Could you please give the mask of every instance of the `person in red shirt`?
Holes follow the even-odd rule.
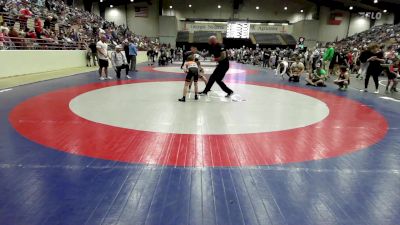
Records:
[[[25,31],[25,37],[28,38],[35,39],[37,38],[36,33],[32,30],[31,30],[28,28],[26,28]]]
[[[24,8],[19,11],[20,15],[19,19],[20,21],[20,26],[21,30],[23,30],[27,28],[27,20],[32,16],[32,12],[28,9],[30,8]]]
[[[43,23],[39,17],[36,17],[34,21],[34,24],[36,35],[39,39],[43,31]]]
[[[353,71],[354,62],[353,59],[353,55],[352,51],[349,51],[346,57],[346,61],[348,66],[350,70],[350,72]]]

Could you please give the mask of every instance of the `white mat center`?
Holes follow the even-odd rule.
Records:
[[[223,97],[216,84],[213,88],[214,92],[196,102],[190,98],[185,104],[177,101],[181,94],[184,82],[147,82],[113,86],[92,91],[79,95],[70,102],[70,109],[79,116],[91,121],[123,128],[155,132],[185,134],[237,134],[267,132],[277,131],[303,127],[316,123],[324,119],[329,114],[329,110],[325,103],[309,96],[286,90],[253,85],[239,84],[228,84],[237,94],[236,99],[245,99],[246,101],[233,102]],[[202,84],[200,90],[204,89]]]

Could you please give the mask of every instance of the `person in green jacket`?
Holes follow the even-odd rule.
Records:
[[[330,64],[334,56],[334,44],[332,43],[328,43],[326,47],[327,47],[327,49],[324,54],[323,56],[324,66],[325,71],[328,71],[328,78],[330,75],[331,71],[329,70]]]

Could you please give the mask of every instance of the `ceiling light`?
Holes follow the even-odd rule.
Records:
[[[383,10],[384,13],[388,13],[387,12],[386,8],[385,10]]]
[[[110,4],[110,8],[113,8],[115,6],[111,5]]]
[[[375,5],[377,2],[378,4],[378,0],[374,0]]]
[[[221,7],[221,5],[216,6],[220,9]]]
[[[174,8],[172,7],[174,6],[169,6],[170,9]]]
[[[190,8],[193,6],[190,4],[187,6]]]
[[[353,10],[353,6],[351,6],[350,5],[349,10]]]
[[[302,13],[305,11],[302,9],[299,11]]]
[[[285,10],[287,10],[289,8],[285,6],[284,9]]]
[[[256,6],[256,10],[259,10],[259,6]]]

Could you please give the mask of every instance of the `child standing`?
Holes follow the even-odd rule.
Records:
[[[204,74],[204,70],[201,65],[200,60],[200,55],[198,54],[194,54],[194,58],[196,63],[198,67],[198,72],[199,70],[198,74],[199,80],[203,81],[206,86],[208,82],[208,81],[207,77]],[[190,91],[193,81],[193,78],[189,86],[189,91]]]
[[[383,73],[384,71],[384,73],[388,78],[386,89],[386,93],[389,93],[389,91],[390,90],[390,92],[397,92],[397,91],[396,87],[398,82],[397,79],[397,75],[394,71],[393,65],[388,66],[390,67],[384,67]],[[391,83],[392,85],[390,89],[389,89],[390,85]]]
[[[194,59],[194,57],[193,55],[189,55],[186,62],[184,65],[185,72],[187,73],[186,80],[185,78],[185,83],[183,91],[183,97],[179,99],[177,100],[184,103],[186,100],[186,96],[193,77],[195,89],[195,100],[198,100],[198,84],[199,74],[198,76],[199,71],[198,66]]]

